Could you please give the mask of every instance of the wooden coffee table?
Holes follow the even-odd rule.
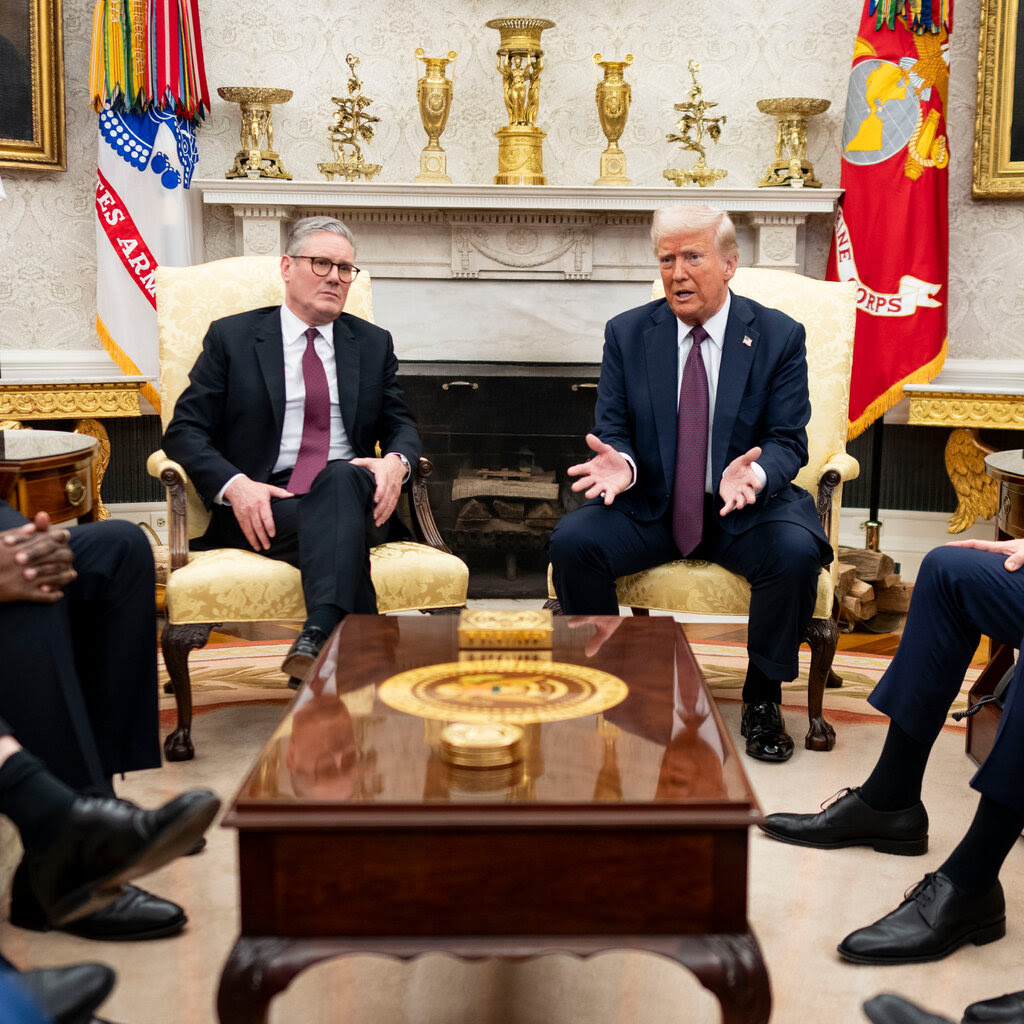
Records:
[[[626,699],[598,714],[524,725],[523,760],[500,768],[460,768],[445,759],[439,739],[446,722],[397,711],[380,698],[380,683],[400,672],[459,660],[456,617],[351,616],[336,630],[284,720],[264,747],[223,821],[238,831],[242,929],[222,973],[217,1006],[222,1024],[266,1021],[269,1001],[301,971],[319,961],[350,953],[378,953],[405,959],[436,950],[462,957],[527,958],[554,951],[586,956],[613,949],[652,951],[688,967],[720,1001],[725,1024],[767,1022],[771,1005],[768,975],[747,919],[748,832],[761,810],[680,626],[668,617],[556,619],[552,660],[616,675],[629,685]]]

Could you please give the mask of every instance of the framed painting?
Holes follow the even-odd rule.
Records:
[[[64,170],[66,165],[64,75],[62,20],[62,0],[0,0],[0,168]]]
[[[1021,22],[1020,0],[982,0],[979,45],[978,90],[976,111],[972,194],[977,198],[1024,198],[1024,26]]]

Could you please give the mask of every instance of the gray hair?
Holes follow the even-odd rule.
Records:
[[[699,232],[712,229],[714,233],[714,243],[719,255],[724,259],[738,256],[739,251],[734,224],[727,212],[707,205],[696,204],[692,205],[679,204],[660,208],[655,211],[652,220],[651,235],[655,256],[663,238],[679,234]]]
[[[332,233],[345,238],[350,244],[355,254],[355,239],[349,228],[342,222],[334,218],[323,216],[316,216],[299,219],[291,228],[284,253],[289,256],[295,256],[300,255],[305,242],[311,235],[323,233]]]

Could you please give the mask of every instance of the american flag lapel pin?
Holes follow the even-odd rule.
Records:
[[[749,336],[745,335],[742,341],[743,345],[747,347],[752,347],[752,340]]]

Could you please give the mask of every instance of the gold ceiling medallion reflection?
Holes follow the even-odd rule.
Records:
[[[618,141],[624,130],[631,100],[631,86],[624,81],[623,70],[633,62],[633,54],[627,53],[622,61],[603,60],[601,53],[594,53],[594,63],[604,69],[604,79],[596,85],[596,100],[601,127],[609,143],[600,158],[600,175],[594,185],[630,185],[631,181],[625,174],[626,161],[625,154],[619,146]]]
[[[543,52],[540,46],[542,30],[555,27],[555,23],[547,19],[522,17],[508,17],[489,20],[485,27],[497,29],[500,34],[497,68],[502,77],[504,97],[509,123],[494,133],[499,140],[498,171],[493,183],[501,185],[544,185],[542,144],[546,134],[537,127],[540,76],[543,69]]]
[[[371,181],[381,169],[382,164],[370,164],[363,161],[359,139],[366,143],[374,137],[373,125],[381,119],[364,111],[373,101],[362,94],[362,83],[356,72],[360,59],[349,53],[345,57],[351,74],[347,82],[348,97],[332,97],[332,101],[337,107],[332,125],[327,128],[335,160],[318,163],[318,169],[332,182],[336,173],[349,182],[361,177]]]
[[[707,167],[705,139],[717,143],[726,120],[724,114],[706,118],[707,111],[718,105],[716,101],[704,100],[702,87],[697,80],[696,74],[702,67],[697,60],[689,60],[688,67],[692,81],[688,101],[674,105],[674,109],[681,112],[675,131],[666,136],[667,141],[679,143],[684,150],[696,152],[699,156],[696,164],[688,170],[672,168],[663,171],[663,176],[679,186],[690,183],[706,187],[727,176],[727,171]]]
[[[274,140],[271,107],[288,101],[292,96],[292,90],[254,87],[220,87],[218,93],[224,100],[241,105],[240,149],[231,168],[224,176],[229,179],[242,177],[259,178],[291,179],[292,175],[285,171],[279,155],[274,149]]]
[[[420,153],[420,172],[414,179],[414,183],[452,183],[446,169],[446,153],[439,143],[439,138],[445,129],[451,106],[453,94],[453,81],[446,78],[445,71],[448,63],[454,63],[457,57],[456,51],[450,49],[446,57],[426,57],[424,48],[416,48],[415,57],[425,62],[425,75],[417,81],[417,95],[421,120],[428,137],[428,144]]]
[[[826,99],[800,98],[774,98],[758,100],[756,105],[761,112],[778,118],[775,148],[775,158],[758,183],[759,187],[781,186],[821,188],[823,184],[815,177],[812,164],[806,157],[807,119],[828,109],[830,101]]]
[[[466,722],[502,722],[519,724],[565,720],[597,713],[619,704],[628,693],[628,686],[616,676],[587,667],[557,662],[540,662],[515,658],[496,658],[486,660],[446,663],[410,670],[391,677],[380,685],[378,695],[383,702],[394,709],[424,718]]]

